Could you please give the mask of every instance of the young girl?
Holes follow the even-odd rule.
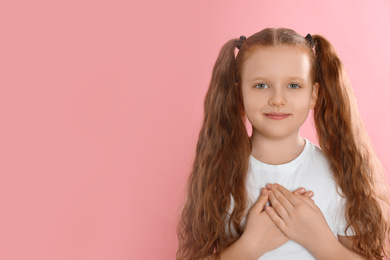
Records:
[[[388,258],[387,245],[390,226],[389,215],[390,201],[383,168],[376,156],[359,114],[352,89],[342,64],[330,42],[320,35],[304,37],[287,28],[267,28],[249,37],[229,40],[222,48],[213,69],[211,80],[204,104],[204,121],[199,135],[193,169],[188,181],[187,196],[178,225],[179,248],[176,259],[381,259],[385,253]],[[310,109],[314,109],[313,113],[320,148],[301,136],[299,130],[309,114]],[[249,138],[245,125],[246,116],[252,125],[252,134]],[[299,191],[300,187],[313,191],[314,195]]]

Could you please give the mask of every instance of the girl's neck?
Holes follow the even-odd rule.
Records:
[[[252,142],[252,156],[258,160],[264,163],[272,165],[276,165],[288,163],[298,157],[303,150],[305,146],[305,140],[298,134],[279,139],[271,139],[265,136],[254,133],[251,138]]]

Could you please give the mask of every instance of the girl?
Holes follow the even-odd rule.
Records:
[[[382,259],[384,254],[388,257],[387,246],[389,227],[390,201],[383,168],[376,156],[359,114],[352,89],[342,64],[330,42],[320,35],[302,37],[293,30],[285,28],[267,28],[249,37],[229,40],[222,48],[213,69],[211,80],[204,104],[204,121],[199,135],[193,169],[188,179],[187,196],[178,225],[179,248],[177,254],[178,259]],[[320,147],[300,136],[299,129],[306,119],[312,108]],[[299,194],[299,186],[316,193],[312,200],[306,192]],[[252,134],[249,138],[245,125],[246,116],[252,125]],[[236,46],[239,51],[235,57]]]

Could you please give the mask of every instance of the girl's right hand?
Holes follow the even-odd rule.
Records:
[[[268,190],[265,188],[263,188],[260,195],[258,200],[253,206],[248,213],[247,220],[244,231],[240,239],[245,244],[248,249],[252,251],[251,255],[253,256],[253,259],[258,259],[264,254],[279,247],[285,243],[289,240],[282,232],[274,223],[269,216],[264,210],[265,206],[268,201]],[[304,188],[299,188],[292,193],[297,194],[301,194],[310,198],[314,197],[314,193],[310,191],[306,192]]]

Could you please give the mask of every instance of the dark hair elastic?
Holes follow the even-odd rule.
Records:
[[[310,43],[311,48],[312,47],[316,44],[315,43],[311,35],[312,34],[307,34],[308,35],[304,38]]]
[[[240,48],[246,39],[246,37],[242,35],[243,36],[240,36],[239,42],[236,47],[239,49],[240,49]]]

